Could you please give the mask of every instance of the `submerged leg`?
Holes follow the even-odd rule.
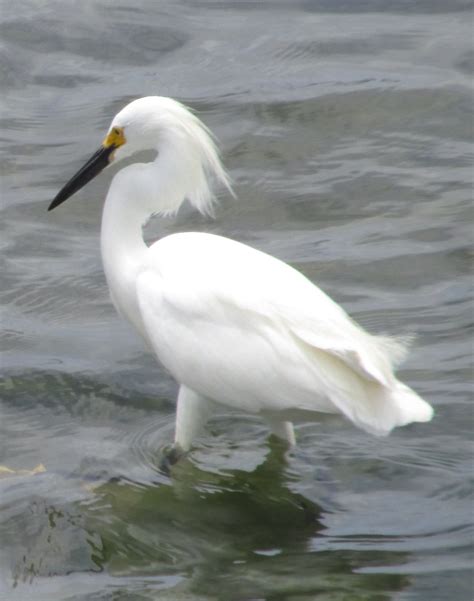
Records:
[[[271,414],[265,413],[264,418],[271,430],[273,434],[280,438],[284,440],[291,446],[295,446],[296,442],[293,425],[291,421],[285,421],[278,418],[275,414]]]
[[[207,421],[212,407],[212,402],[190,389],[182,385],[179,390],[177,402],[175,433],[175,445],[179,447],[182,451],[188,451],[191,447],[193,439],[198,435]]]

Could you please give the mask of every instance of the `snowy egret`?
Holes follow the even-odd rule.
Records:
[[[394,369],[407,352],[403,339],[371,335],[359,326],[335,302],[299,272],[278,259],[231,239],[203,233],[182,233],[166,236],[148,247],[143,240],[142,227],[153,214],[168,215],[175,213],[186,198],[200,213],[209,213],[214,201],[212,181],[231,187],[208,129],[190,110],[170,97],[146,97],[132,101],[116,115],[99,150],[59,192],[48,208],[54,209],[110,164],[147,148],[158,151],[154,162],[129,164],[115,175],[108,191],[102,216],[101,247],[104,269],[113,302],[119,313],[131,322],[179,384],[174,448],[187,451],[216,404],[261,415],[267,422],[272,432],[292,445],[296,442],[292,422],[296,419],[314,420],[320,412],[342,414],[357,426],[376,435],[388,434],[395,426],[431,420],[433,408],[394,376]]]

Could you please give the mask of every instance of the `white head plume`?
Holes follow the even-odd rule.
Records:
[[[109,132],[115,127],[122,128],[127,142],[115,151],[115,160],[120,160],[142,150],[156,149],[159,155],[157,162],[161,168],[161,173],[168,173],[168,177],[163,179],[164,189],[160,190],[161,194],[172,194],[174,201],[167,207],[156,206],[156,212],[167,213],[175,212],[186,197],[197,210],[204,214],[212,213],[214,199],[213,182],[221,183],[233,194],[229,178],[222,165],[212,135],[205,125],[184,105],[170,98],[154,96],[137,99],[126,106],[113,119]],[[174,188],[166,190],[166,181]]]

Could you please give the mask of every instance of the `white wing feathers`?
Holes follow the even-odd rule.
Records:
[[[383,336],[373,336],[362,330],[354,324],[349,336],[347,331],[350,319],[347,315],[344,330],[338,336],[334,329],[329,333],[322,332],[315,328],[316,324],[312,324],[309,318],[304,325],[296,324],[290,326],[291,332],[307,344],[331,354],[341,360],[360,375],[370,381],[374,381],[385,386],[392,386],[394,378],[393,370],[400,362],[406,354],[408,349],[407,344],[409,338],[394,338]]]
[[[149,332],[157,328],[157,311],[166,312],[167,303],[172,306],[173,318],[177,328],[187,323],[190,330],[197,331],[197,323],[201,323],[200,349],[216,357],[216,370],[230,381],[236,365],[242,362],[242,349],[233,348],[220,333],[231,328],[239,340],[249,340],[247,354],[258,348],[251,346],[255,332],[267,341],[268,361],[274,360],[281,373],[274,381],[275,395],[293,378],[295,392],[287,401],[286,408],[340,412],[362,428],[376,434],[386,434],[395,426],[415,421],[425,421],[431,418],[432,408],[414,392],[396,379],[392,369],[403,359],[407,350],[407,340],[371,335],[358,326],[336,303],[297,271],[277,259],[231,240],[207,234],[188,233],[169,236],[160,240],[149,249],[148,267],[137,281],[137,292],[142,313]],[[303,381],[307,389],[314,390],[314,398],[298,394],[298,385]],[[219,340],[224,342],[222,350],[211,349]],[[321,397],[329,398],[329,405],[317,401]],[[158,355],[159,334],[153,342]],[[167,348],[179,348],[178,342],[173,341]],[[152,294],[161,297],[158,303],[151,299]],[[187,336],[181,328],[181,336]],[[275,411],[279,408],[275,399]],[[231,370],[225,361],[232,364]]]

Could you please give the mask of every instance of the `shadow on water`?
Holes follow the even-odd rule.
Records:
[[[215,554],[217,558],[245,559],[248,553],[277,554],[287,548],[303,551],[308,538],[315,535],[321,527],[319,522],[320,508],[288,488],[288,477],[285,473],[285,447],[277,441],[271,441],[270,450],[264,462],[251,473],[237,469],[222,473],[212,473],[205,471],[189,459],[183,458],[172,468],[169,485],[145,484],[119,477],[99,487],[95,492],[98,496],[98,507],[105,502],[112,507],[114,517],[129,530],[131,522],[139,530],[143,528],[145,550],[160,547],[164,532],[168,532],[170,540],[175,540],[174,552],[186,554],[194,547],[194,552]],[[107,555],[108,562],[114,556]]]
[[[156,472],[157,478],[147,482],[133,481],[119,475],[97,486],[82,483],[88,488],[89,499],[53,507],[38,499],[31,502],[14,529],[28,532],[28,547],[18,554],[12,570],[15,587],[33,583],[38,577],[96,573],[106,589],[113,578],[113,599],[150,599],[152,579],[160,579],[160,598],[248,600],[253,599],[283,600],[288,599],[309,600],[320,594],[330,595],[331,600],[389,599],[392,593],[405,587],[408,579],[400,574],[369,573],[377,566],[393,566],[405,562],[408,554],[397,552],[332,549],[325,544],[324,527],[325,510],[291,489],[293,479],[287,467],[284,447],[271,439],[267,459],[251,473],[236,469],[223,473],[209,473],[190,459],[184,459],[173,467],[171,477],[163,484],[163,475]],[[163,592],[163,580],[168,582],[169,597]],[[132,583],[137,596],[129,597]]]

